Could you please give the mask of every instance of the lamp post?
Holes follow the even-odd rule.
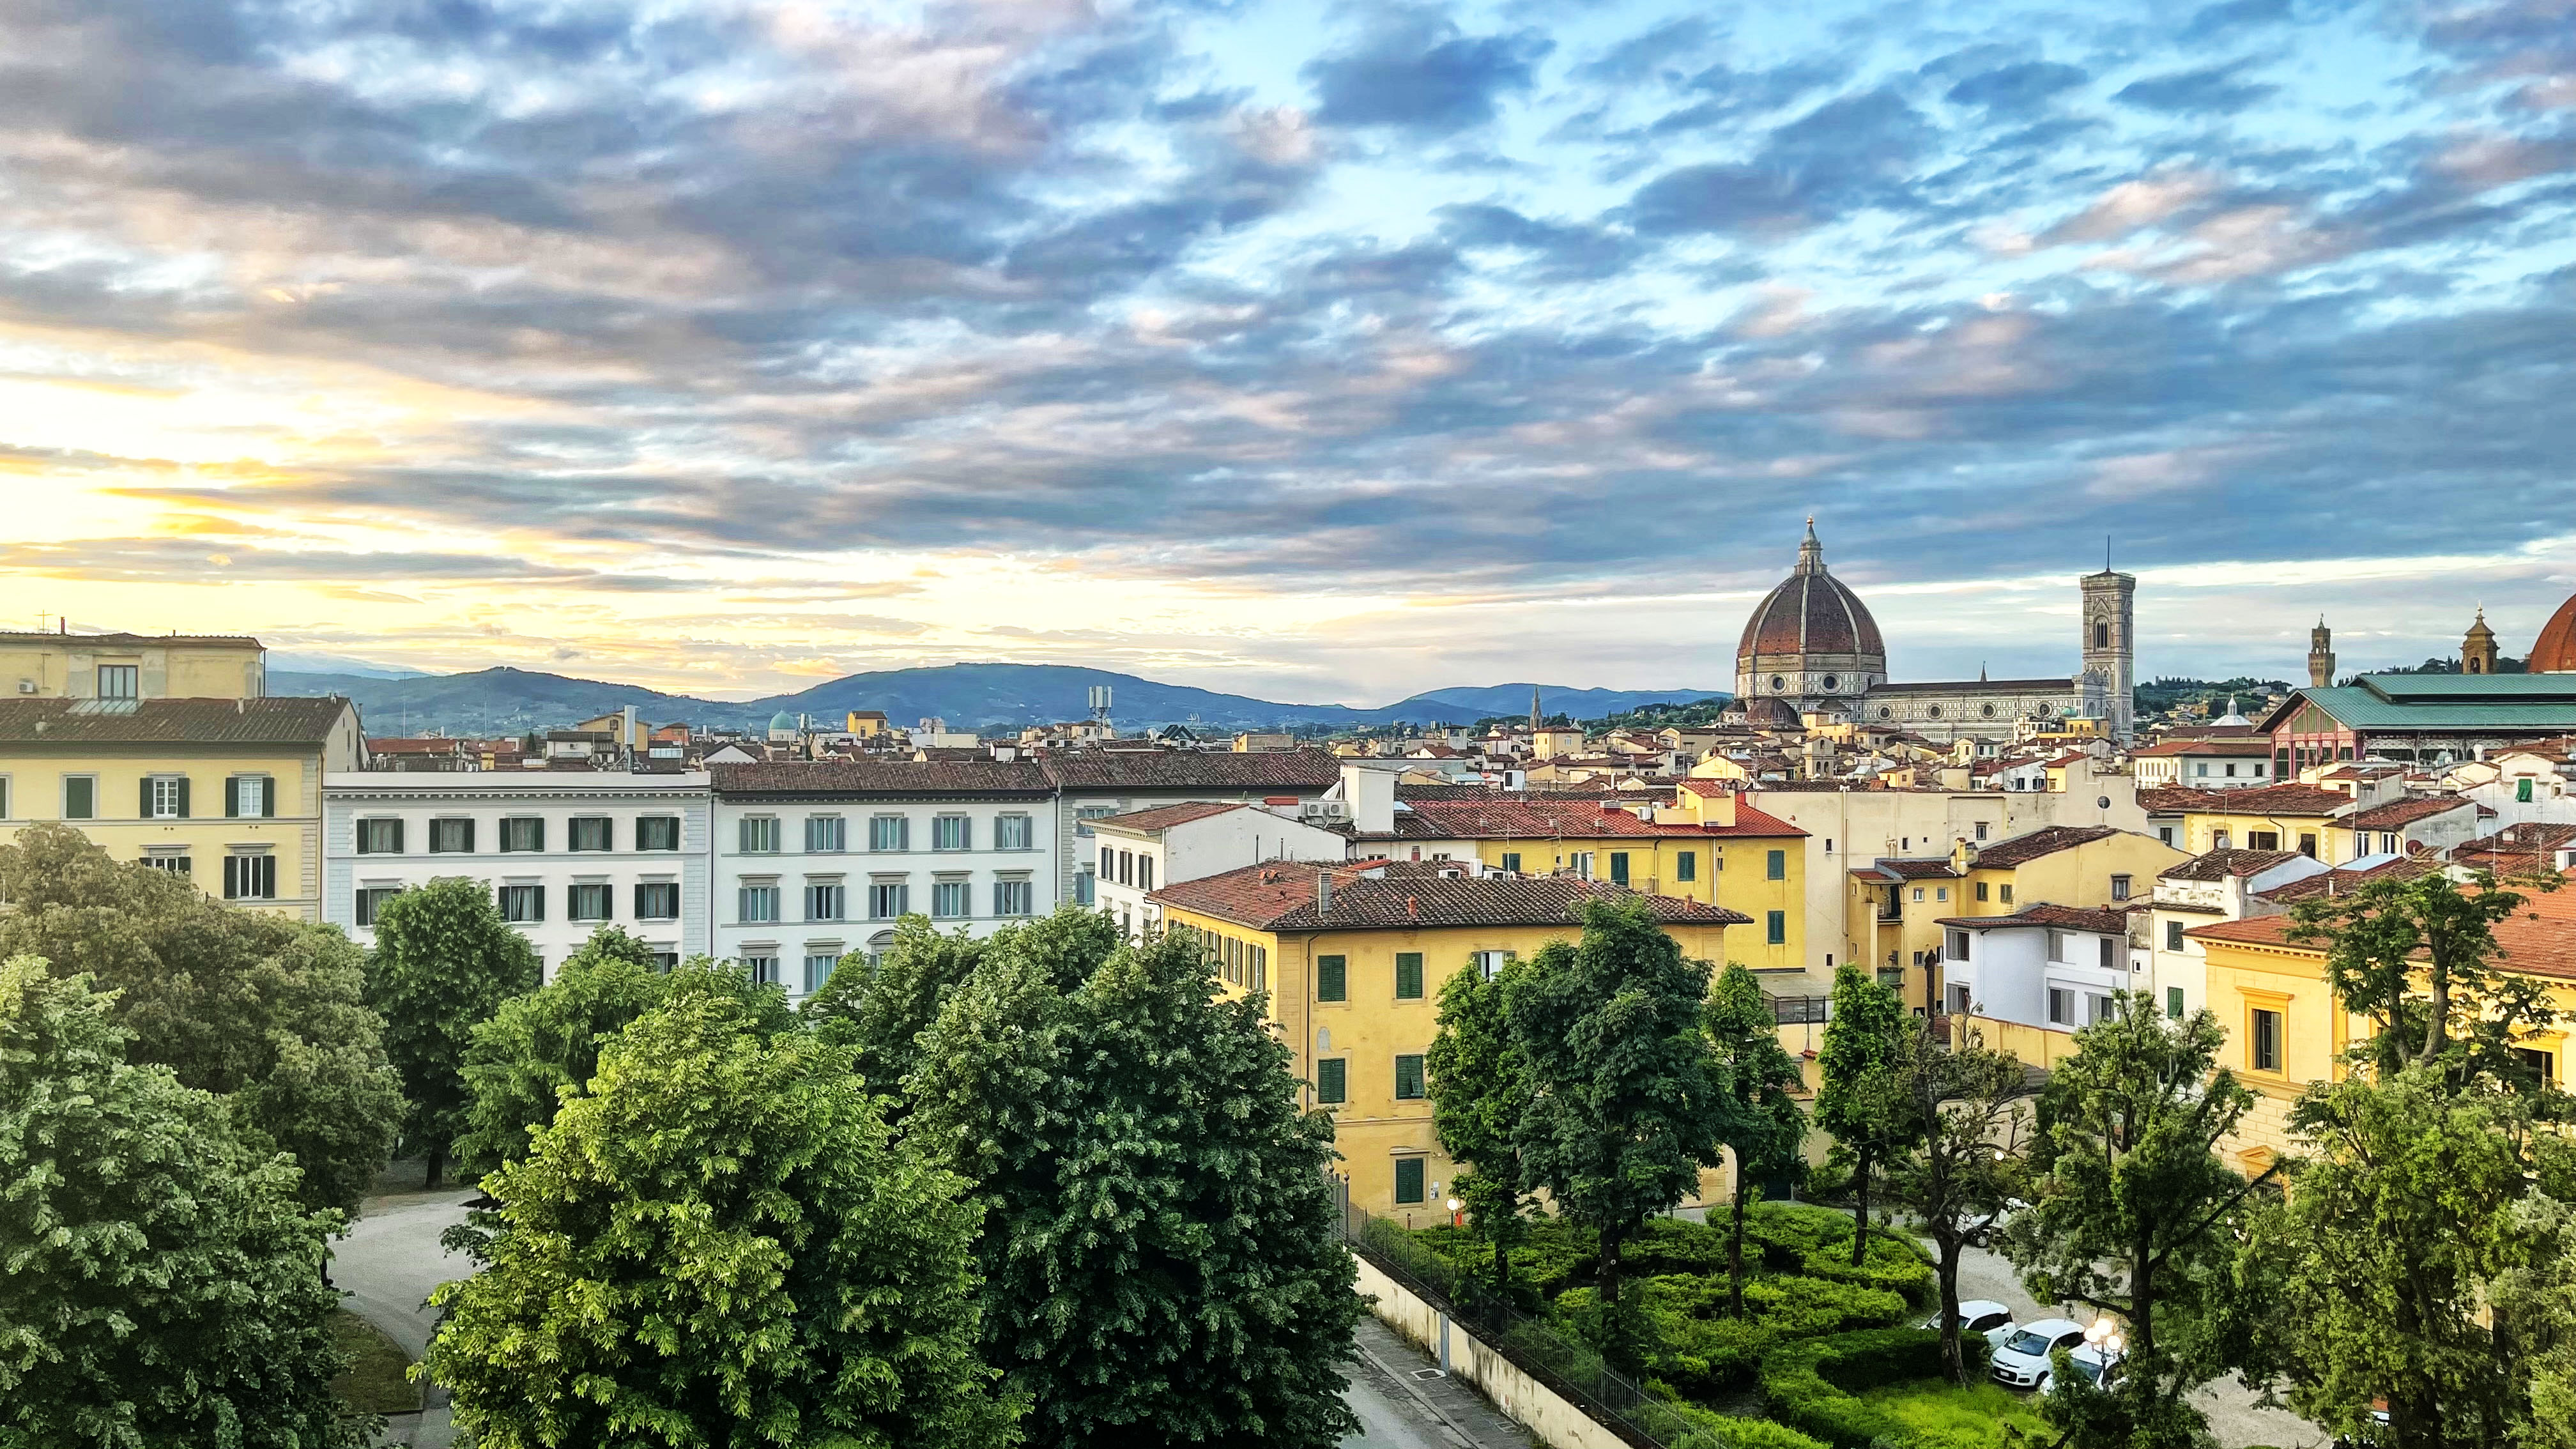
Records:
[[[2113,1376],[2115,1367],[2125,1346],[2125,1340],[2116,1323],[2106,1318],[2097,1318],[2085,1331],[2085,1340],[2102,1359],[2102,1386],[2107,1388]]]
[[[1464,1204],[1462,1199],[1453,1196],[1446,1199],[1446,1205],[1452,1214],[1452,1227],[1462,1226],[1462,1211]]]

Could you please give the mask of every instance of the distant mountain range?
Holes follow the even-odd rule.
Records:
[[[1644,705],[1726,697],[1723,690],[1624,691],[1510,684],[1443,688],[1377,708],[1282,703],[1158,682],[1122,673],[1067,666],[990,663],[856,673],[806,690],[745,702],[707,700],[626,685],[502,667],[462,674],[385,677],[380,673],[269,671],[268,690],[275,695],[345,695],[357,702],[370,735],[422,734],[489,735],[557,727],[632,704],[651,723],[687,722],[701,727],[758,729],[782,712],[837,726],[850,710],[880,710],[902,728],[925,718],[943,718],[952,729],[1008,728],[1084,717],[1089,686],[1108,685],[1114,690],[1112,718],[1123,730],[1184,722],[1220,731],[1306,725],[1355,726],[1399,721],[1467,723],[1490,715],[1525,715],[1535,686],[1548,713],[1593,719]]]

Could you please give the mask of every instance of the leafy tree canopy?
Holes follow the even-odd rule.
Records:
[[[1895,1071],[1915,1028],[1898,993],[1852,964],[1838,968],[1830,1011],[1818,1057],[1821,1082],[1815,1101],[1815,1122],[1835,1139],[1837,1156],[1849,1162],[1856,1196],[1853,1266],[1863,1263],[1867,1246],[1870,1190],[1878,1164],[1915,1143],[1925,1127],[1915,1098]]]
[[[129,1030],[114,1023],[111,997],[93,992],[87,975],[55,978],[41,959],[20,955],[0,964],[0,1163],[8,1164],[0,1214],[0,1443],[162,1449],[228,1444],[246,1449],[338,1449],[370,1442],[375,1424],[345,1416],[329,1385],[342,1363],[324,1324],[337,1299],[319,1277],[325,1241],[342,1223],[338,1213],[302,1206],[293,1161],[244,1143],[221,1099],[181,1084],[169,1067],[128,1064]]]
[[[984,942],[961,933],[941,933],[926,919],[910,915],[897,922],[895,942],[875,961],[862,951],[843,956],[828,981],[801,1006],[804,1018],[823,1039],[854,1045],[863,1078],[878,1091],[895,1092],[919,1065],[920,1050],[915,1040],[935,1022],[946,1001],[970,975],[985,950]],[[1101,930],[1111,929],[1103,916]]]
[[[0,851],[0,874],[13,909],[0,916],[0,954],[42,957],[61,975],[87,974],[112,993],[114,1019],[129,1036],[128,1060],[169,1066],[182,1084],[223,1095],[238,1125],[262,1145],[291,1153],[301,1168],[299,1191],[307,1206],[353,1209],[387,1156],[403,1109],[400,1083],[388,1067],[378,1014],[365,1003],[362,954],[335,929],[301,923],[273,913],[225,906],[174,873],[118,861],[74,828],[47,823],[28,826]]]
[[[405,1138],[428,1158],[427,1182],[435,1186],[451,1144],[468,1129],[464,1063],[475,1026],[492,1016],[504,1000],[537,988],[541,975],[538,957],[525,938],[502,920],[486,883],[460,878],[445,878],[400,892],[381,908],[375,926],[376,944],[367,959],[367,998],[385,1020],[385,1047],[410,1103]]]
[[[552,1122],[562,1089],[582,1087],[595,1074],[602,1045],[667,996],[670,978],[656,972],[652,949],[619,926],[601,926],[542,989],[504,1000],[490,1018],[473,1025],[462,1071],[467,1091],[466,1130],[455,1145],[460,1167],[475,1177],[526,1155],[530,1133]]]
[[[2504,971],[2493,928],[2522,909],[2528,897],[2482,871],[2465,891],[2440,870],[2412,877],[2371,879],[2346,892],[2303,900],[2293,907],[2292,939],[2327,943],[2327,982],[2347,1008],[2372,1019],[2375,1029],[2355,1054],[2386,1077],[2410,1065],[2429,1065],[2458,1049],[2451,1069],[2461,1078],[2482,1077],[2532,1091],[2541,1085],[2536,1073],[2513,1054],[2522,1036],[2557,1020],[2546,987],[2539,979]],[[2516,884],[2544,892],[2559,888],[2554,876]]]
[[[1332,1159],[1330,1118],[1302,1113],[1289,1050],[1267,1029],[1263,996],[1225,1000],[1198,951],[1178,937],[1126,948],[1105,918],[1068,908],[1049,919],[1000,932],[920,1044],[921,1062],[911,1079],[914,1136],[942,1144],[992,1208],[977,1252],[985,1271],[985,1351],[1033,1401],[1031,1437],[1065,1447],[1237,1443],[1323,1449],[1358,1427],[1340,1394],[1360,1306],[1324,1172]]]
[[[1720,1142],[1733,1155],[1735,1180],[1731,1197],[1729,1254],[1730,1310],[1738,1318],[1745,1316],[1743,1248],[1746,1212],[1762,1182],[1791,1173],[1803,1165],[1800,1151],[1808,1125],[1805,1113],[1792,1094],[1804,1083],[1800,1066],[1779,1043],[1775,1018],[1751,970],[1739,963],[1730,963],[1720,976],[1706,1008],[1705,1023],[1721,1088],[1731,1105],[1723,1115]]]
[[[501,1205],[484,1272],[441,1288],[433,1300],[449,1312],[425,1368],[453,1392],[457,1418],[489,1449],[547,1446],[896,1445],[974,1449],[1017,1442],[1018,1404],[998,1394],[977,1349],[976,1271],[969,1249],[980,1213],[963,1181],[894,1136],[855,1074],[851,1051],[798,1033],[769,1034],[756,1004],[724,991],[677,992],[605,1045],[590,1091],[569,1097],[524,1159],[500,1166],[483,1183]]]
[[[1516,1132],[1532,1103],[1528,1064],[1509,1022],[1506,1000],[1525,967],[1515,956],[1490,978],[1472,961],[1443,983],[1438,1002],[1437,1033],[1426,1053],[1426,1069],[1435,1130],[1452,1159],[1464,1165],[1451,1184],[1465,1205],[1474,1231],[1492,1245],[1496,1287],[1508,1286],[1511,1248],[1526,1234],[1525,1202],[1533,1185],[1520,1155]]]
[[[1988,1247],[2007,1205],[2027,1187],[2027,1116],[2020,1102],[2025,1092],[2025,1068],[2013,1054],[1988,1048],[1966,1032],[1964,1019],[1952,1018],[1963,1038],[1948,1046],[1934,1040],[1930,1022],[1915,1018],[1888,1073],[1904,1096],[1908,1115],[1923,1126],[1919,1135],[1889,1157],[1882,1168],[1890,1202],[1913,1219],[1933,1244],[1943,1368],[1954,1383],[1967,1386],[1971,1364],[1963,1351],[1958,1320],[1959,1275],[1967,1249]]]

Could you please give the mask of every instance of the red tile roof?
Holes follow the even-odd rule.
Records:
[[[1644,821],[1625,806],[1635,802],[1623,800],[1606,810],[1598,800],[1504,799],[1489,801],[1407,799],[1395,818],[1397,837],[1421,839],[1483,839],[1763,837],[1803,837],[1807,832],[1758,810],[1739,804],[1736,824],[1729,826]]]
[[[354,708],[343,696],[310,697],[145,699],[126,706],[97,700],[52,698],[0,700],[0,741],[16,746],[78,746],[98,744],[320,745]],[[48,640],[112,637],[39,634],[32,637]],[[146,643],[169,642],[146,637]]]
[[[1937,925],[1982,929],[2040,927],[2081,930],[2104,934],[2125,934],[2127,930],[2127,911],[2122,909],[2067,907],[2044,902],[2031,905],[2005,916],[1939,918]]]
[[[2356,829],[2377,830],[2395,830],[2412,823],[2473,806],[2474,802],[2462,796],[2434,796],[2398,799],[2369,807],[2347,817],[2339,823]]]
[[[2255,875],[2297,857],[2295,852],[2236,849],[2219,849],[2197,855],[2159,873],[2159,879],[2202,881],[2214,881]]]
[[[2268,737],[2237,736],[2211,739],[2173,739],[2133,750],[2132,757],[2172,757],[2189,755],[2219,758],[2268,757],[2273,750]]]
[[[1155,832],[1190,821],[1253,807],[1239,802],[1186,802],[1097,819],[1091,822],[1095,829],[1101,826],[1115,826],[1142,832]]]
[[[2493,928],[2504,968],[2515,972],[2561,980],[2576,980],[2576,889],[2563,889],[2551,893],[2525,892],[2525,907]],[[2322,955],[2326,943],[2291,941],[2288,934],[2295,922],[2286,915],[2249,918],[2194,928],[2185,933],[2195,938],[2284,947]],[[2576,885],[2576,871],[2566,878]]]
[[[1311,864],[1272,862],[1167,886],[1150,897],[1169,907],[1213,916],[1257,929],[1283,932],[1449,926],[1571,925],[1579,905],[1588,900],[1640,900],[1663,923],[1712,926],[1747,924],[1752,918],[1730,909],[1566,877],[1439,877],[1377,878],[1362,873],[1371,863],[1359,862],[1331,868]],[[1329,910],[1318,908],[1317,877],[1329,871],[1334,883]]]
[[[2058,852],[2115,836],[2124,833],[2112,827],[2048,826],[1977,848],[1969,863],[1973,869],[2011,868]]]
[[[1022,762],[968,761],[898,761],[852,761],[739,764],[717,763],[710,768],[713,785],[719,793],[763,795],[907,797],[929,795],[1002,795],[1039,798],[1050,793],[1050,782],[1038,765]]]
[[[1178,751],[1048,751],[1040,762],[1050,780],[1066,791],[1137,789],[1275,790],[1327,788],[1339,780],[1340,761],[1324,749],[1302,749],[1249,753]]]
[[[2368,881],[2391,877],[2412,877],[2440,869],[2439,862],[2429,855],[2391,860],[2365,870],[2334,869],[2311,874],[2259,893],[2263,900],[2277,904],[2287,903],[2313,896],[2342,893]]]
[[[1875,872],[1888,881],[1903,880],[1958,878],[1949,856],[1919,858],[1884,858],[1874,861],[1870,866],[1856,869],[1853,873]]]

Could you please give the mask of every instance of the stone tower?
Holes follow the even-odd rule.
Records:
[[[2116,738],[2124,741],[2132,737],[2135,685],[2133,628],[2135,576],[2106,569],[2102,572],[2081,578],[2082,672],[2101,676],[2108,694],[2108,727]]]
[[[2462,657],[2462,672],[2466,674],[2494,674],[2497,660],[2497,649],[2495,637],[2484,621],[2481,606],[2473,624],[2465,635]]]
[[[2311,632],[2311,648],[2307,656],[2311,687],[2327,687],[2334,683],[2336,656],[2332,648],[2331,632],[2321,617],[2319,623]]]

